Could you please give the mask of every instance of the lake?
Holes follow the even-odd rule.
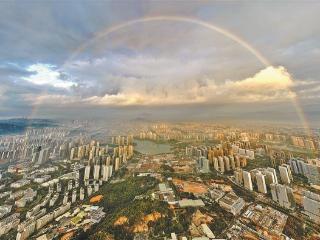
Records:
[[[172,153],[170,144],[161,143],[157,143],[152,141],[146,140],[134,140],[134,142],[136,145],[134,147],[135,150],[143,154],[148,154],[152,155],[154,154],[171,153],[171,151]]]

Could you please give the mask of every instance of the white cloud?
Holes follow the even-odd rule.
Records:
[[[34,73],[27,77],[23,77],[23,79],[37,85],[50,85],[54,87],[67,89],[75,85],[75,83],[70,81],[64,80],[61,79],[61,73],[55,70],[53,65],[46,64],[42,64],[38,63],[39,64],[34,64],[29,66],[29,67],[25,70]]]
[[[287,70],[283,67],[282,66],[276,67],[270,66],[260,71],[253,76],[240,81],[237,81],[233,83],[230,84],[234,86],[234,87],[238,87],[244,89],[242,90],[257,91],[261,91],[280,90],[287,89],[293,85],[293,81],[290,75]]]
[[[260,71],[253,76],[239,81],[228,81],[218,84],[209,78],[203,78],[200,80],[194,80],[186,79],[184,83],[182,78],[173,83],[164,81],[164,83],[158,82],[153,82],[154,86],[149,90],[145,86],[149,84],[140,79],[133,84],[123,86],[121,92],[113,95],[107,94],[103,96],[93,96],[84,100],[95,105],[156,105],[177,104],[200,103],[213,103],[265,101],[271,101],[288,100],[296,95],[289,89],[293,85],[293,81],[290,75],[284,67],[272,67],[270,66]]]
[[[77,94],[78,90],[77,88],[72,96],[62,95],[42,95],[35,98],[36,104],[47,104],[58,101],[62,104],[74,104],[79,103],[89,105],[107,106],[110,105],[119,106],[142,105],[168,105],[179,104],[208,103],[212,104],[219,103],[252,102],[280,101],[292,99],[296,95],[290,89],[293,85],[292,78],[286,69],[282,66],[276,67],[271,66],[261,70],[252,76],[238,81],[232,81],[216,82],[210,77],[202,75],[200,66],[194,62],[178,63],[171,60],[169,63],[163,59],[157,61],[153,59],[150,61],[139,59],[136,63],[131,59],[130,65],[125,61],[117,66],[122,74],[115,72],[105,74],[102,69],[106,69],[106,65],[101,63],[107,62],[107,60],[101,60],[90,63],[82,63],[73,69],[73,74],[80,74],[88,77],[95,72],[100,74],[91,76],[94,82],[82,83],[92,86],[90,94]],[[107,93],[98,95],[96,93],[104,87]],[[106,90],[113,87],[118,90],[111,93]],[[85,91],[89,88],[83,87],[80,91]],[[163,72],[161,68],[165,66],[167,67]],[[135,78],[131,75],[137,75]]]

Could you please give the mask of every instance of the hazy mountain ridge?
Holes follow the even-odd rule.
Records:
[[[17,134],[23,133],[28,127],[37,128],[53,127],[58,126],[58,123],[52,120],[46,119],[34,119],[14,118],[16,119],[12,119],[0,120],[0,135],[4,135]]]

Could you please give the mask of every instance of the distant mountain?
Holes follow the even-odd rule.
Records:
[[[46,119],[35,119],[15,118],[17,119],[12,119],[0,120],[0,135],[20,134],[24,132],[28,127],[34,128],[38,128],[53,127],[58,126],[58,123],[54,121]]]

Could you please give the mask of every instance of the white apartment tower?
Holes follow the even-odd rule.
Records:
[[[256,178],[258,189],[259,192],[262,193],[266,194],[267,192],[267,188],[265,179],[265,175],[264,175],[261,173],[257,173],[256,176]]]
[[[253,188],[251,176],[250,172],[244,171],[243,170],[243,175],[244,187],[251,191],[253,190]]]

